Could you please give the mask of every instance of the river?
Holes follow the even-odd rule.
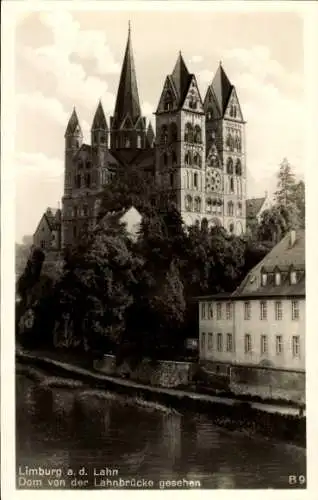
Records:
[[[84,387],[56,387],[34,381],[22,374],[17,374],[17,430],[16,435],[17,487],[48,488],[47,479],[34,486],[27,469],[47,469],[52,477],[58,477],[56,471],[62,470],[65,480],[64,487],[79,487],[78,480],[88,477],[86,487],[93,488],[105,487],[105,480],[115,488],[120,485],[119,479],[144,479],[157,488],[177,487],[228,488],[289,488],[289,475],[297,476],[298,487],[305,475],[306,465],[306,452],[302,448],[247,435],[240,431],[231,432],[217,427],[210,422],[207,416],[189,413],[180,414],[158,405],[153,406],[126,400],[113,394]],[[68,477],[66,471],[70,471],[75,475]],[[180,483],[168,483],[174,479]],[[84,476],[80,476],[81,469]]]

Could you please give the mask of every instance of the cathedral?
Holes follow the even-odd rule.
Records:
[[[75,108],[67,125],[65,136],[65,163],[64,194],[62,200],[62,212],[58,214],[60,225],[60,246],[65,247],[74,243],[84,226],[89,229],[94,227],[100,206],[100,195],[113,176],[130,167],[141,169],[144,175],[156,182],[165,199],[169,198],[176,203],[185,225],[202,224],[223,226],[229,233],[240,235],[246,231],[246,179],[245,124],[235,87],[228,79],[221,62],[202,100],[195,75],[190,73],[180,52],[172,72],[166,76],[155,114],[156,120],[155,132],[141,112],[131,37],[130,26],[113,115],[107,120],[100,101],[97,107],[91,127],[91,144],[84,144],[80,123]]]

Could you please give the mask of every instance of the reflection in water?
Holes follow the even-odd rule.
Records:
[[[17,466],[70,467],[76,470],[84,466],[92,470],[96,468],[118,469],[121,477],[134,476],[156,480],[177,479],[200,480],[204,488],[288,488],[288,474],[300,475],[305,473],[305,450],[296,447],[272,443],[264,439],[249,437],[237,432],[230,432],[212,425],[207,416],[192,414],[181,415],[175,412],[164,411],[125,403],[122,398],[100,391],[46,387],[29,380],[24,376],[17,375]]]

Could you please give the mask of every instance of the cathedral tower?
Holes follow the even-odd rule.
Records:
[[[129,24],[128,37],[120,78],[116,102],[115,106],[114,115],[111,119],[111,150],[122,149],[144,149],[146,146],[146,119],[141,116],[141,112],[133,53],[131,39],[131,30]]]
[[[208,88],[204,102],[204,108],[206,115],[206,145],[207,149],[206,170],[206,211],[209,216],[213,216],[215,222],[221,224],[231,233],[239,235],[246,231],[246,166],[245,143],[245,124],[235,87],[231,84],[220,62],[220,64],[211,84]]]
[[[195,76],[189,73],[182,56],[180,52],[172,74],[167,76],[156,113],[156,180],[161,188],[163,204],[167,198],[176,203],[185,224],[190,225],[201,221],[205,213],[205,202],[204,198],[205,182],[205,117],[201,98]]]

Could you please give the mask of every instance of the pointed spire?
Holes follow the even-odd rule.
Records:
[[[99,100],[99,103],[96,111],[94,117],[92,125],[92,130],[100,129],[103,130],[108,130],[107,120],[106,119],[102,105],[101,100]]]
[[[120,79],[117,96],[114,114],[114,118],[117,124],[122,122],[122,121],[128,113],[134,122],[141,114],[135,68],[133,54],[131,39],[131,31],[130,22],[129,22],[127,43],[124,58]]]
[[[187,92],[189,84],[190,76],[181,53],[181,51],[179,51],[178,59],[177,60],[173,71],[171,76],[180,100],[182,101],[185,97],[185,93]]]
[[[220,108],[223,115],[224,113],[233,87],[226,74],[223,68],[221,60],[219,66],[215,75],[212,82],[212,87]]]
[[[155,138],[155,134],[151,123],[150,121],[147,130],[146,136],[147,146],[149,147],[153,147],[154,142]]]
[[[77,128],[79,128],[80,134],[82,134],[81,128],[79,122],[75,107],[74,107],[70,118],[65,132],[65,136],[74,134]]]

